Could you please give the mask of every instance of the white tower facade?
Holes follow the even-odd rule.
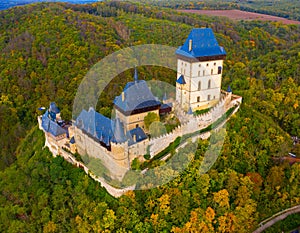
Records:
[[[219,101],[221,94],[221,88],[223,61],[226,56],[225,50],[219,46],[211,29],[206,28],[204,29],[193,29],[189,35],[183,46],[179,47],[176,52],[177,58],[177,70],[176,93],[176,99],[181,105],[181,107],[187,111],[190,107],[193,111],[212,107]]]

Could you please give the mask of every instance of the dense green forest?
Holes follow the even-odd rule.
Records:
[[[293,146],[290,136],[300,136],[300,26],[255,21],[239,22],[203,16],[184,14],[168,9],[126,2],[107,2],[88,5],[75,5],[55,3],[34,4],[0,11],[0,170],[0,232],[67,232],[65,231],[141,232],[252,232],[260,221],[283,209],[300,203],[300,164],[277,163],[273,158],[281,158],[291,151],[300,156],[300,146]],[[113,52],[132,45],[154,43],[177,47],[182,44],[192,27],[212,27],[220,44],[225,48],[228,54],[224,65],[223,86],[225,90],[230,84],[234,93],[243,96],[243,103],[239,111],[227,124],[227,135],[221,154],[211,170],[206,174],[200,175],[197,171],[209,142],[200,140],[193,162],[186,171],[167,185],[147,191],[133,191],[118,199],[110,197],[97,183],[90,179],[79,169],[73,167],[61,158],[52,158],[47,149],[42,150],[44,137],[37,127],[38,106],[48,106],[50,101],[55,101],[61,107],[63,117],[70,118],[72,103],[78,86],[88,70],[100,59]],[[98,110],[104,113],[109,112],[112,99],[122,88],[132,77],[132,70],[128,70],[114,79],[100,98]],[[170,70],[149,66],[139,68],[140,76],[148,80],[157,79],[174,84],[176,75]],[[267,232],[292,229],[300,224],[299,214],[281,222]]]
[[[291,19],[300,20],[300,2],[292,0],[280,0],[276,1],[272,0],[221,0],[223,1],[213,0],[200,1],[194,0],[141,0],[140,2],[158,6],[161,6],[176,9],[184,9],[215,10],[226,10],[235,9],[265,14]]]

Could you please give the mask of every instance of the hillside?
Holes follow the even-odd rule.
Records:
[[[113,232],[185,232],[190,228],[211,232],[250,232],[256,228],[258,222],[281,210],[299,203],[299,164],[275,163],[272,157],[286,156],[288,152],[299,153],[299,147],[292,147],[291,135],[300,135],[300,117],[299,113],[300,91],[300,26],[261,22],[233,22],[205,16],[183,14],[172,10],[121,2],[109,2],[83,6],[58,3],[44,3],[15,8],[0,12],[0,84],[0,130],[1,164],[0,231],[33,232],[42,230],[46,232],[69,231],[107,230]],[[196,170],[203,157],[208,141],[200,142],[193,162],[184,173],[166,186],[146,191],[136,191],[118,199],[113,199],[79,169],[74,168],[59,158],[53,159],[47,150],[42,150],[43,136],[35,127],[39,106],[47,106],[51,100],[57,102],[65,118],[70,118],[72,103],[78,85],[89,69],[104,56],[127,46],[151,43],[163,44],[177,47],[182,43],[192,27],[206,27],[213,29],[220,44],[225,47],[228,54],[224,67],[223,87],[231,86],[234,93],[243,96],[244,102],[239,113],[228,123],[227,136],[221,154],[213,168],[207,174],[199,175]],[[112,98],[133,75],[130,70],[116,77],[107,88],[106,95],[101,96],[98,110],[104,113],[109,111]],[[174,73],[160,67],[140,67],[140,76],[148,80],[154,78],[174,84]],[[300,222],[299,216],[292,216],[276,228],[291,229]]]

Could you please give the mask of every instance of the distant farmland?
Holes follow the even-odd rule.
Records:
[[[178,10],[181,12],[190,13],[203,14],[201,15],[214,16],[227,17],[234,20],[256,20],[281,22],[284,24],[300,24],[300,21],[286,19],[281,17],[279,17],[263,14],[256,13],[243,11],[237,10]]]

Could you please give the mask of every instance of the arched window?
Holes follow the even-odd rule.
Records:
[[[211,75],[213,75],[213,69],[211,69]]]
[[[201,81],[199,81],[198,84],[198,90],[201,90]]]
[[[218,68],[218,74],[221,74],[222,72],[222,67],[220,65]]]
[[[211,87],[211,80],[209,80],[208,83],[208,89],[212,88]]]

